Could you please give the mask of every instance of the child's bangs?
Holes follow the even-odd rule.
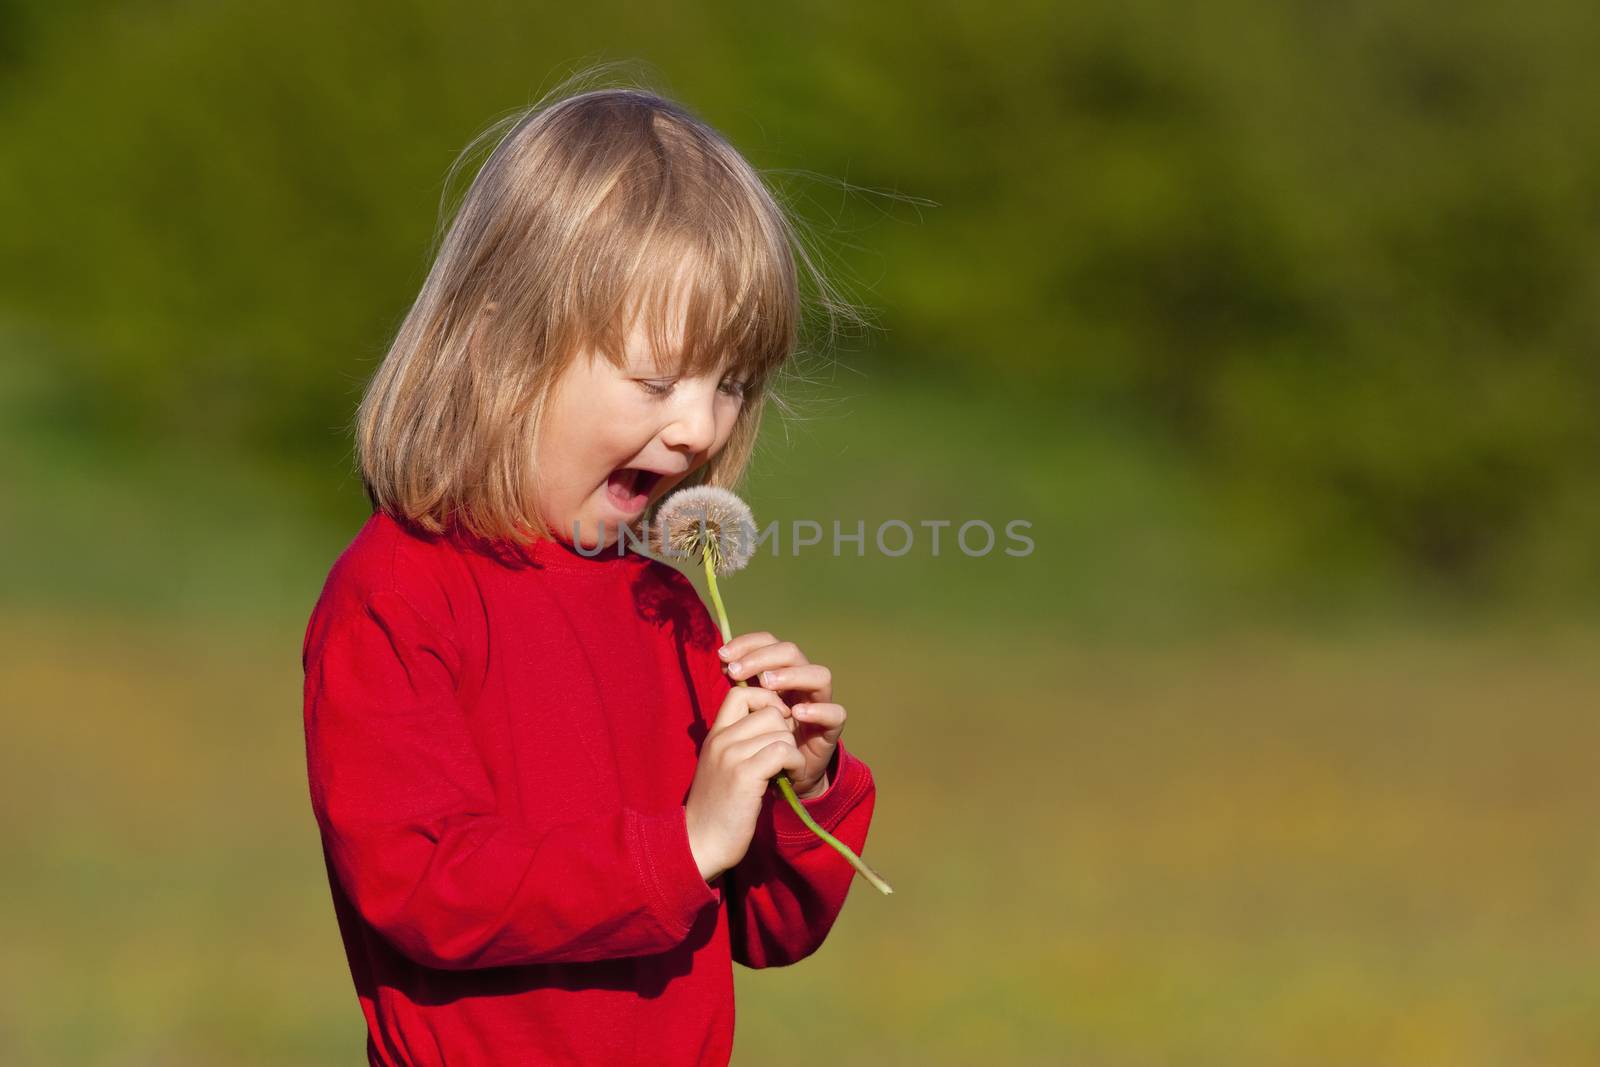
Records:
[[[598,346],[619,369],[626,364],[626,339],[636,323],[647,340],[655,367],[665,375],[728,375],[758,389],[791,352],[787,332],[795,319],[794,298],[783,282],[787,273],[774,265],[765,249],[743,240],[719,240],[723,233],[707,236],[672,235],[645,242],[633,270],[617,273],[621,295],[603,305],[625,309],[619,320],[597,330]]]

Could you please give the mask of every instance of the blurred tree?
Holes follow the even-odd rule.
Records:
[[[883,313],[878,358],[935,373],[1011,379],[1134,422],[1177,443],[1231,492],[1272,504],[1294,556],[1310,567],[1337,545],[1365,544],[1451,586],[1488,589],[1511,582],[1530,548],[1592,575],[1595,528],[1551,534],[1597,486],[1600,132],[1589,119],[1600,9],[1578,0],[1503,5],[1235,0],[1200,6],[1102,0],[1065,7],[1033,1],[987,8],[944,1],[911,9],[820,3],[787,12],[718,2],[679,6],[658,21],[603,4],[568,13],[512,5],[155,3],[64,8],[10,0],[0,6],[0,197],[11,221],[0,233],[0,313],[49,334],[63,391],[58,417],[121,436],[158,434],[304,460],[340,455],[357,394],[422,278],[445,167],[476,130],[586,59],[640,56],[644,76],[727,131],[804,217],[829,268]],[[931,198],[931,211],[873,189]]]

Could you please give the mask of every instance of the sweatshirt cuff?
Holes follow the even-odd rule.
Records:
[[[839,740],[827,772],[830,785],[824,792],[811,799],[802,799],[800,803],[821,828],[831,833],[872,786],[872,779],[867,765],[855,757]],[[779,844],[804,846],[824,843],[798,816],[785,798],[775,792],[774,828],[775,838]]]
[[[685,808],[680,807],[666,812],[644,812],[628,809],[629,831],[636,865],[650,895],[652,909],[667,932],[676,939],[686,937],[705,905],[721,902],[722,890],[705,882],[695,862],[688,838]]]

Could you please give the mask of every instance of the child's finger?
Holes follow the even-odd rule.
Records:
[[[789,713],[787,706],[776,693],[757,687],[734,687],[729,690],[707,733],[715,733],[743,719],[756,709],[763,707],[775,707],[785,714]]]
[[[737,659],[746,653],[762,646],[773,643],[776,639],[769,632],[759,631],[736,635],[718,651],[724,662],[729,662]]]
[[[740,654],[737,658],[728,664],[728,672],[735,677],[750,677],[762,670],[806,665],[810,662],[797,645],[789,641],[779,641]]]
[[[847,716],[845,708],[837,703],[797,703],[792,710],[795,717],[799,722],[823,728],[826,737],[830,740],[835,739],[844,726]]]
[[[809,694],[819,702],[829,702],[832,696],[831,681],[831,671],[825,666],[817,664],[807,664],[761,671],[757,678],[761,686],[776,691],[798,691]]]
[[[751,757],[750,763],[758,767],[757,778],[763,781],[768,780],[781,772],[786,772],[792,776],[802,773],[806,767],[806,757],[791,741],[786,742],[781,738],[767,745]]]
[[[745,717],[731,724],[717,735],[724,748],[742,739],[765,731],[772,732],[783,730],[793,734],[799,728],[788,709],[781,705],[765,706],[754,709]]]
[[[748,738],[743,738],[728,748],[725,758],[734,763],[741,763],[774,743],[782,744],[797,748],[793,734],[780,730],[761,733]]]

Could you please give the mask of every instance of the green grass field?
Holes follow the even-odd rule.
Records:
[[[1247,635],[1160,649],[1079,649],[1039,636],[948,642],[838,626],[811,642],[836,670],[853,716],[847,737],[874,768],[881,794],[867,856],[897,887],[887,899],[858,882],[828,943],[791,970],[739,973],[738,1062],[1094,1064],[1583,1064],[1600,1056],[1600,861],[1586,847],[1600,802],[1591,760],[1600,738],[1592,707],[1600,682],[1591,632],[1329,644]],[[362,1026],[341,953],[305,792],[298,703],[298,629],[287,619],[250,633],[14,617],[4,620],[14,724],[2,767],[12,800],[5,893],[5,1063],[346,1064],[361,1062]]]
[[[859,881],[827,944],[793,969],[738,973],[737,1063],[783,1064],[1368,1065],[1590,1064],[1600,1059],[1600,860],[1588,845],[1599,810],[1596,629],[1510,618],[1447,626],[1422,616],[1373,615],[1363,624],[1249,623],[1236,592],[1247,561],[1179,467],[1070,427],[1055,436],[950,397],[863,394],[771,439],[748,495],[761,516],[807,516],[815,499],[847,518],[1001,516],[1011,508],[1035,520],[1039,555],[1023,560],[762,558],[724,586],[736,630],[773,629],[834,669],[853,748],[873,767],[881,793],[866,856],[897,888],[885,899]],[[326,471],[333,504],[293,480],[212,456],[117,455],[40,433],[26,469],[9,448],[11,543],[0,619],[10,735],[0,757],[8,804],[0,1047],[4,1064],[347,1065],[362,1062],[363,1027],[339,943],[305,785],[298,660],[303,622],[332,559],[360,522],[341,470]],[[1006,471],[987,471],[985,458],[1047,438]]]

